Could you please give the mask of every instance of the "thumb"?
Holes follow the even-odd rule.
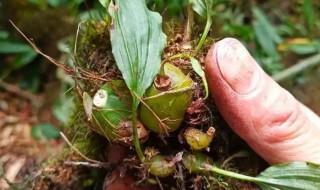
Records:
[[[320,121],[319,117],[295,99],[291,94],[281,87],[275,82],[263,71],[241,43],[235,39],[227,38],[216,43],[209,52],[206,59],[206,72],[211,92],[219,110],[230,127],[241,137],[261,156],[270,163],[274,163],[296,161],[310,161],[320,163]]]

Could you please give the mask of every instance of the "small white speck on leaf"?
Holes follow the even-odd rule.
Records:
[[[93,101],[93,105],[99,108],[103,108],[105,105],[107,101],[108,97],[108,95],[106,91],[102,89],[98,90],[96,94],[94,96]]]

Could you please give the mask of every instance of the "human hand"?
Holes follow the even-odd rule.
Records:
[[[237,40],[232,38],[226,38],[216,43],[209,52],[206,59],[206,73],[212,95],[217,105],[219,110],[230,127],[242,138],[261,156],[271,164],[294,161],[308,161],[320,163],[320,118],[308,108],[295,99],[291,94],[281,87],[270,77],[263,71],[241,43]]]

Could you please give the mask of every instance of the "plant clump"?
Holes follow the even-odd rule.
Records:
[[[184,32],[178,31],[176,26],[171,26],[174,32],[169,34],[170,38],[166,40],[161,24],[162,20],[159,14],[148,10],[142,1],[136,0],[131,2],[121,1],[110,2],[109,11],[110,15],[103,21],[89,21],[83,24],[79,34],[78,54],[79,70],[89,71],[92,77],[88,80],[84,79],[78,79],[80,91],[79,101],[83,106],[89,128],[93,131],[106,139],[106,144],[111,143],[109,147],[118,144],[131,148],[122,159],[119,166],[114,168],[118,171],[124,171],[129,174],[133,171],[133,175],[140,185],[157,185],[168,188],[184,186],[195,179],[201,169],[196,170],[197,158],[201,162],[206,155],[199,152],[193,153],[193,151],[211,151],[215,132],[213,117],[209,107],[212,107],[212,102],[206,100],[208,95],[206,83],[202,70],[204,52],[208,49],[203,47],[200,51],[196,52],[189,48],[184,40]],[[136,26],[134,22],[140,23],[144,19],[150,25]],[[184,178],[188,174],[186,181],[171,181],[175,177]],[[130,8],[140,12],[135,15],[125,11]],[[130,22],[124,18],[131,17]]]
[[[229,186],[217,176],[225,176],[263,185],[287,185],[280,179],[274,180],[272,174],[270,181],[263,176],[251,177],[220,169],[233,158],[230,154],[229,142],[232,136],[228,131],[223,133],[220,126],[223,121],[219,120],[219,115],[214,108],[213,101],[208,99],[208,86],[203,69],[205,53],[208,49],[207,41],[212,21],[214,2],[207,0],[191,1],[188,9],[186,29],[181,32],[172,29],[174,35],[170,34],[168,39],[162,29],[164,20],[160,14],[149,9],[144,0],[116,0],[112,1],[101,1],[108,10],[105,20],[97,21],[89,21],[80,31],[80,37],[78,46],[75,50],[78,54],[76,61],[77,71],[82,74],[76,76],[77,102],[82,105],[81,114],[86,120],[87,130],[104,139],[109,148],[124,145],[127,149],[120,159],[108,167],[108,174],[106,178],[106,189],[109,189],[112,180],[107,178],[117,173],[118,177],[129,175],[134,178],[139,185],[158,185],[160,189],[188,189],[200,187],[204,189],[212,189],[216,186]],[[202,18],[206,18],[206,24],[203,33],[192,36],[190,21],[194,17],[189,13],[192,9]],[[309,170],[308,165],[297,165]]]

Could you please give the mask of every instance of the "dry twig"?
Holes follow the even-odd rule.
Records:
[[[67,165],[78,166],[83,166],[95,168],[101,168],[102,166],[100,164],[87,162],[79,161],[66,161],[63,163]],[[110,167],[110,164],[109,165]]]
[[[294,65],[272,76],[272,77],[275,81],[280,82],[285,80],[307,69],[315,66],[320,64],[320,53],[300,61]]]
[[[42,104],[42,100],[37,96],[27,91],[23,90],[19,87],[18,86],[7,83],[1,80],[0,81],[0,88],[4,89],[6,91],[14,94],[31,101],[34,105],[38,106]]]
[[[99,166],[98,165],[102,168],[108,168],[110,167],[110,163],[98,161],[93,159],[89,158],[82,153],[82,152],[72,145],[72,144],[64,134],[65,133],[60,132],[61,137],[62,137],[72,150],[74,151],[84,159],[89,162],[91,162],[91,164],[95,165]]]
[[[23,33],[13,22],[14,21],[9,20],[10,23],[19,33],[32,47],[36,52],[45,58],[50,62],[56,66],[62,69],[68,74],[74,78],[78,78],[86,80],[99,80],[104,82],[108,82],[109,80],[105,78],[99,76],[95,74],[88,71],[85,71],[83,70],[79,72],[77,72],[77,69],[74,69],[65,65],[66,64],[61,63],[53,58],[44,53],[36,46],[34,42]],[[78,75],[76,74],[80,74],[80,76]]]

